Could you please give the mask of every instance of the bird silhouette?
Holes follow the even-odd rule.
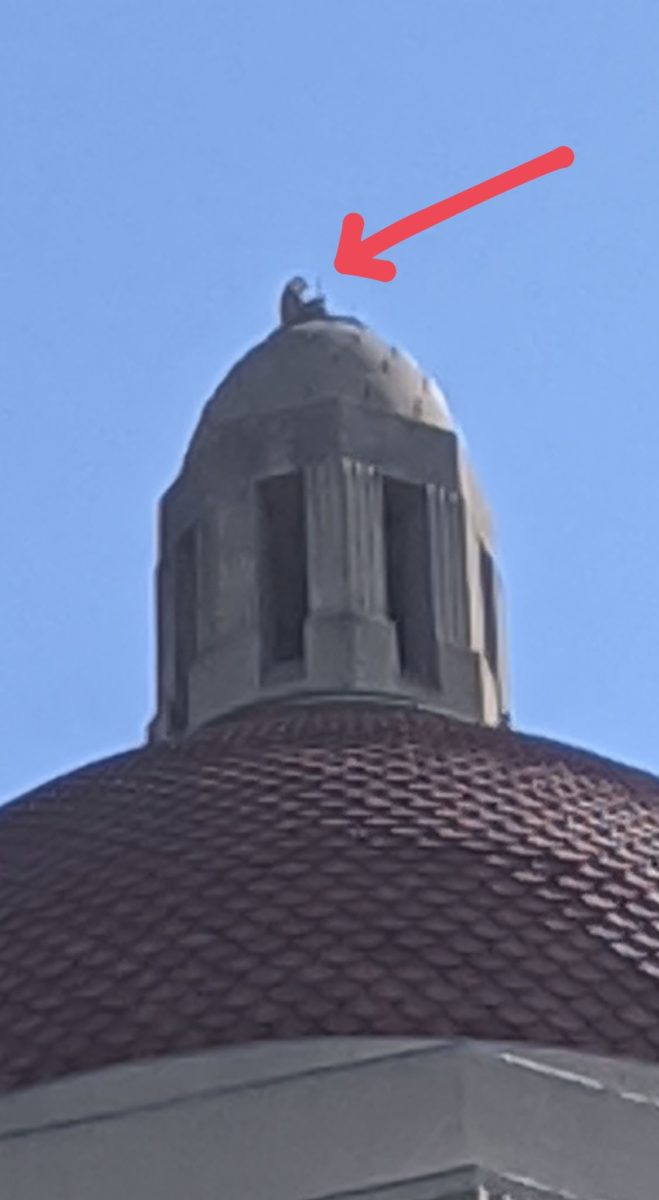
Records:
[[[326,303],[323,295],[317,295],[305,300],[305,294],[309,289],[307,282],[301,276],[296,276],[287,283],[283,291],[280,302],[280,316],[282,325],[298,324],[307,321],[327,317]]]

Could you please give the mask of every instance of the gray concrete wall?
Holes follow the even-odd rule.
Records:
[[[120,1067],[4,1096],[0,1101],[0,1196],[9,1200],[258,1200],[324,1200],[361,1196],[381,1200],[437,1200],[441,1197],[574,1197],[591,1200],[649,1200],[656,1195],[659,1170],[659,1072],[654,1068],[571,1055],[484,1044],[330,1039],[303,1043],[264,1044],[200,1056]]]

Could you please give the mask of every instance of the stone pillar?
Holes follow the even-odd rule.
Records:
[[[260,642],[255,516],[249,487],[244,487],[232,497],[206,514],[200,548],[202,553],[199,601],[200,652],[190,671],[190,725],[195,728],[213,710],[249,702],[259,692]]]
[[[367,689],[391,684],[396,671],[396,652],[393,626],[385,614],[385,584],[381,479],[373,466],[344,458],[313,464],[305,472],[309,613],[305,635],[306,682],[312,687],[343,687],[356,684]]]
[[[384,615],[384,578],[381,480],[373,466],[348,459],[324,460],[308,468],[305,473],[307,533],[309,572],[309,599],[311,612],[352,612],[356,614]]]
[[[165,557],[161,557],[155,572],[155,581],[157,612],[157,712],[149,727],[148,735],[150,740],[159,740],[169,735],[170,713],[175,699],[175,672],[174,657],[175,635],[174,591],[169,562]]]
[[[465,529],[465,520],[462,497],[457,493],[437,484],[430,484],[427,488],[429,523],[431,546],[431,572],[433,599],[437,640],[440,645],[447,643],[460,648],[466,648],[470,645],[469,630],[469,601],[467,591]]]

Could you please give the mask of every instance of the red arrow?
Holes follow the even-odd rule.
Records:
[[[364,220],[359,213],[350,213],[344,217],[334,264],[339,273],[366,277],[385,282],[392,280],[396,274],[396,267],[392,262],[375,258],[378,254],[446,219],[520,185],[561,168],[570,166],[574,160],[574,153],[568,146],[562,146],[397,221],[363,240]]]

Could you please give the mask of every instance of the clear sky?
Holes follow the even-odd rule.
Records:
[[[238,0],[4,0],[0,17],[0,501],[2,544],[0,595],[0,795],[5,798],[64,770],[140,742],[153,707],[154,647],[152,604],[156,499],[175,474],[204,400],[236,357],[273,326],[280,286],[294,272],[319,277],[333,307],[359,315],[415,357],[444,387],[494,512],[507,594],[514,724],[659,771],[659,405],[657,154],[659,7],[654,0],[336,0],[332,3]],[[366,233],[564,143],[574,148],[575,164],[457,217],[395,249],[398,278],[386,284],[339,276],[332,266],[342,216],[353,209],[365,215]]]

